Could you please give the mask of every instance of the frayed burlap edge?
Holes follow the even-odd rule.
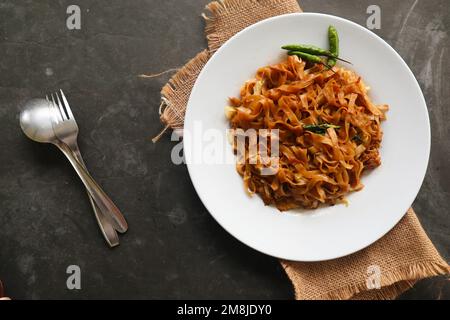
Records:
[[[183,127],[187,101],[194,84],[197,77],[209,58],[209,53],[206,49],[198,54],[177,72],[161,90],[161,103],[159,108],[160,120],[167,126],[155,137],[151,140],[154,142],[158,141],[165,131],[170,128],[175,129],[182,129]]]
[[[241,12],[247,12],[251,9],[256,10],[259,8],[266,8],[270,6],[282,5],[286,8],[284,13],[295,12],[303,12],[296,1],[276,0],[223,0],[221,1],[214,1],[208,4],[206,7],[207,12],[202,14],[203,17],[206,23],[205,31],[210,53],[213,53],[218,50],[225,40],[217,29],[217,20],[222,16],[230,14],[238,14]]]
[[[394,270],[383,273],[381,280],[381,288],[368,290],[366,282],[362,281],[358,283],[344,286],[321,295],[314,297],[307,297],[303,296],[301,288],[302,283],[292,276],[297,271],[292,269],[288,262],[281,261],[282,266],[294,286],[295,296],[297,300],[301,299],[320,300],[342,300],[353,299],[358,300],[381,299],[387,300],[394,299],[404,292],[412,287],[419,280],[431,277],[448,274],[450,270],[449,266],[444,262],[428,261],[424,261],[409,265],[398,267]]]
[[[174,129],[182,128],[184,120],[185,108],[177,109],[179,108],[172,108],[171,103],[175,103],[181,99],[185,100],[182,93],[177,92],[177,88],[183,87],[192,82],[193,79],[196,79],[209,58],[209,54],[207,50],[203,50],[192,59],[173,76],[165,86],[161,89],[162,103],[163,101],[161,118],[165,123]],[[193,83],[189,87],[189,91],[192,89]]]

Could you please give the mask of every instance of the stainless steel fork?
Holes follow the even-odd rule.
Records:
[[[117,233],[113,226],[106,217],[106,216],[95,203],[91,196],[87,194],[94,212],[96,220],[100,228],[102,234],[108,244],[111,248],[119,245],[119,238]],[[75,141],[71,148],[73,154],[83,167],[87,169],[86,167],[76,140]],[[69,105],[67,102],[68,108],[74,122],[74,130],[78,131],[78,127]],[[63,101],[67,101],[67,100],[63,92],[61,90],[61,94]],[[51,102],[47,95],[46,97],[47,101],[51,103],[55,103],[54,98]],[[55,111],[60,113],[59,107],[57,108],[51,108]]]
[[[127,223],[120,211],[106,194],[89,174],[84,165],[77,143],[78,127],[64,93],[60,89],[61,99],[57,93],[51,95],[51,106],[54,110],[53,129],[55,134],[62,143],[61,147],[79,175],[91,197],[91,201],[96,204],[93,205],[97,220],[107,241],[111,238],[111,244],[116,245],[118,241],[115,230],[122,233],[127,231],[128,227]]]

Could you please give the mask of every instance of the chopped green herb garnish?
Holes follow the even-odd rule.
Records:
[[[326,130],[329,128],[339,129],[341,127],[336,125],[324,123],[323,124],[315,125],[316,124],[307,125],[303,125],[303,127],[305,130],[313,132],[319,134],[325,134]]]
[[[353,139],[351,140],[354,140],[358,143],[363,143],[363,141],[360,135],[358,134],[357,134],[351,138]]]

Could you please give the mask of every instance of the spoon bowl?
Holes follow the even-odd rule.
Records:
[[[53,143],[57,139],[53,130],[52,121],[53,113],[47,100],[43,99],[32,99],[25,104],[19,116],[21,129],[28,138],[37,142],[44,143]]]

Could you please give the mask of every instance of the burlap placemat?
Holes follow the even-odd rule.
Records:
[[[286,261],[280,262],[294,286],[296,299],[393,299],[409,288],[420,279],[449,273],[450,269],[447,263],[442,259],[422,228],[413,210],[409,209],[407,213],[397,225],[384,237],[370,246],[354,254],[341,258],[328,261],[311,263]],[[165,126],[164,132],[167,128],[178,129],[183,127],[184,116],[187,103],[192,88],[199,73],[210,57],[223,43],[240,30],[263,19],[278,15],[302,11],[295,0],[226,0],[208,4],[203,15],[206,21],[206,35],[209,47],[201,52],[176,73],[162,89],[162,103],[160,107],[161,120]],[[155,140],[161,137],[160,133]]]

